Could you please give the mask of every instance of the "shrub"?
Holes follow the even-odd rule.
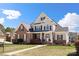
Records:
[[[0,47],[3,47],[3,43],[1,41],[0,43]]]
[[[17,44],[17,40],[16,39],[12,39],[12,43],[15,44]]]
[[[75,42],[76,52],[79,53],[79,40],[78,40],[76,41]]]
[[[13,44],[22,44],[24,42],[23,39],[14,39],[12,40]]]
[[[69,44],[68,42],[67,46],[71,46],[70,42]]]

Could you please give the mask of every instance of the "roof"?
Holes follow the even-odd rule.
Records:
[[[1,23],[0,26],[0,37],[5,36],[3,31],[4,29],[4,27]]]
[[[30,25],[27,25],[23,22],[21,22],[19,26],[15,29],[15,33],[16,32],[21,24],[29,31]]]
[[[0,30],[0,40],[5,38],[5,34]]]
[[[50,22],[54,24],[56,24],[53,20],[48,17],[44,12],[41,12],[39,16],[38,15],[34,22],[31,23],[33,24],[39,22],[40,22],[40,17],[46,17],[46,21],[48,18]]]
[[[59,31],[69,31],[68,28],[69,27],[62,27],[58,24],[57,23],[57,28],[54,30],[58,32]]]
[[[40,12],[40,14],[37,18],[31,25],[36,23],[40,23],[38,22],[42,23],[41,22],[40,17],[44,17],[43,16],[47,18],[43,21],[46,21],[46,23],[51,23],[53,25],[57,25],[57,28],[54,30],[58,32],[59,31],[68,31],[68,27],[62,27],[57,23],[53,20],[48,17],[43,11],[41,14]],[[17,31],[19,27],[21,24],[29,31],[30,27],[30,25],[26,24],[23,22],[22,21],[18,27],[17,27],[15,31]],[[44,24],[45,24],[45,23],[44,22]]]
[[[0,35],[4,35],[4,34],[0,29]]]

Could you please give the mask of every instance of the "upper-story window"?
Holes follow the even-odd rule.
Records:
[[[47,25],[46,28],[46,30],[50,30],[50,25]]]
[[[35,29],[36,31],[36,27],[35,25]]]
[[[34,26],[34,31],[42,31],[42,25],[40,26]]]
[[[44,26],[44,30],[50,30],[50,26],[49,25],[45,25],[47,26]]]
[[[45,17],[41,17],[41,21],[45,19]]]
[[[42,29],[42,24],[41,26],[41,31]]]
[[[50,26],[50,30],[52,30],[52,26]]]
[[[45,31],[45,27],[44,25],[44,29]]]
[[[35,26],[35,31],[39,31],[40,29],[40,27],[39,26]]]

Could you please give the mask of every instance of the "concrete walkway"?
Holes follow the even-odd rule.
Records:
[[[37,48],[42,47],[47,45],[39,45],[29,48],[24,49],[20,50],[7,53],[2,54],[4,55],[9,56],[17,55],[15,54],[26,51]]]

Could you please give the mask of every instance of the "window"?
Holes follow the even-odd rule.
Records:
[[[36,31],[36,27],[35,25],[35,29]]]
[[[57,40],[63,40],[63,35],[57,35]]]
[[[52,26],[48,25],[46,25],[45,27],[44,25],[44,30],[48,31],[46,30],[52,30]]]
[[[41,26],[41,31],[42,29],[42,24]]]
[[[47,29],[48,31],[49,27],[47,24]]]
[[[63,35],[61,35],[61,40],[63,40]]]
[[[45,27],[44,25],[44,29],[45,31]]]
[[[22,31],[24,31],[24,29],[19,30]]]
[[[41,21],[45,19],[45,17],[41,17]]]
[[[52,30],[52,26],[50,26],[50,30]]]
[[[50,30],[50,26],[48,24],[46,27],[46,30]]]
[[[43,28],[42,27],[38,26],[35,26],[35,31],[39,31]]]
[[[59,35],[57,35],[57,40],[59,40]]]

